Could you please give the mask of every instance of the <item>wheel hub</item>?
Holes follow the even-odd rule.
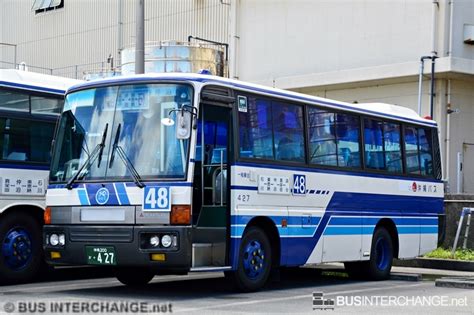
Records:
[[[2,250],[2,254],[5,259],[6,263],[10,268],[14,270],[18,270],[24,268],[28,264],[31,259],[32,255],[32,246],[30,237],[26,230],[19,228],[14,228],[7,232],[4,238],[3,243]]]
[[[265,253],[261,245],[257,240],[253,240],[246,245],[244,250],[243,261],[244,270],[248,277],[254,279],[261,275],[265,269],[266,265],[265,257]]]

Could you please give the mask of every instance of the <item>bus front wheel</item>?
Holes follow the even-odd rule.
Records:
[[[30,281],[38,274],[43,261],[41,226],[32,216],[20,211],[15,211],[0,217],[0,283],[17,283]]]
[[[227,272],[225,277],[229,277],[240,291],[248,292],[257,290],[264,286],[269,277],[272,265],[272,249],[268,238],[265,232],[261,229],[257,227],[250,227],[243,235],[240,247],[238,262],[238,266],[237,271]]]
[[[152,271],[141,268],[117,268],[115,272],[116,278],[123,284],[129,286],[140,286],[148,284],[152,280],[155,275]]]

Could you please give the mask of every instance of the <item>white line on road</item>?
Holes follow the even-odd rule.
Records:
[[[236,306],[250,305],[254,304],[265,303],[280,301],[296,300],[301,299],[312,299],[312,294],[306,294],[302,295],[299,295],[287,297],[275,298],[262,299],[256,300],[215,305],[203,307],[194,308],[178,309],[174,309],[173,313],[193,312],[212,309],[221,308],[225,309],[229,307]],[[426,285],[426,283],[419,283],[415,284],[409,285],[406,284],[390,286],[380,287],[349,290],[339,291],[324,293],[324,296],[356,293],[367,292],[381,290],[394,289],[404,287],[404,288],[411,287],[415,287],[419,286]]]

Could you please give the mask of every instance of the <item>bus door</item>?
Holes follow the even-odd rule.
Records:
[[[193,189],[193,267],[217,267],[226,265],[226,255],[229,213],[229,201],[230,174],[228,166],[231,154],[231,108],[225,104],[221,106],[202,103],[199,113]]]

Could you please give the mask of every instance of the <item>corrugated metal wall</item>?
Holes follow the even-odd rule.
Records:
[[[83,70],[97,69],[106,64],[107,58],[111,53],[115,60],[115,65],[119,64],[118,56],[119,30],[119,3],[123,3],[122,12],[122,46],[134,45],[135,33],[135,12],[136,0],[64,0],[64,7],[57,10],[38,14],[30,10],[34,0],[0,0],[1,36],[3,41],[18,44],[18,62],[25,61],[31,69],[43,72],[51,72],[47,69],[33,69],[32,66],[54,68],[53,73],[73,77],[77,71],[81,77]],[[195,36],[223,42],[228,42],[228,18],[230,6],[221,0],[145,0],[145,41],[177,40],[186,41],[189,34]],[[11,58],[6,48],[0,48],[0,61]]]

